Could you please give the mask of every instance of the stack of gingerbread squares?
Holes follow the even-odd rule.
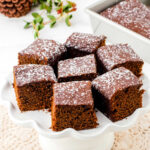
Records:
[[[126,44],[107,45],[105,44],[106,36],[97,36],[85,33],[73,33],[68,38],[64,44],[59,43],[53,40],[38,39],[25,49],[18,53],[19,65],[14,67],[14,87],[19,108],[22,111],[30,111],[34,110],[47,109],[51,111],[52,125],[52,130],[56,131],[60,131],[67,128],[73,128],[78,130],[94,128],[98,126],[95,108],[97,108],[113,121],[117,121],[129,116],[138,108],[142,107],[142,95],[145,90],[141,90],[142,82],[139,77],[142,75],[142,67],[144,63],[131,47]]]

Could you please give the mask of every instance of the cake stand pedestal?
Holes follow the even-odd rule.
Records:
[[[60,132],[53,132],[53,131],[49,129],[51,120],[49,112],[41,111],[30,111],[22,113],[20,111],[17,105],[15,98],[14,90],[12,87],[12,81],[11,83],[9,78],[4,84],[1,93],[0,97],[1,95],[0,103],[9,109],[8,110],[9,115],[14,122],[15,123],[21,126],[34,128],[39,134],[39,142],[43,150],[110,150],[114,142],[114,132],[116,132],[126,130],[132,127],[136,122],[140,116],[142,116],[150,110],[150,65],[146,63],[144,63],[143,70],[143,75],[142,79],[143,83],[143,89],[145,89],[146,90],[143,96],[143,107],[136,110],[133,114],[126,118],[122,120],[117,122],[113,122],[109,120],[106,116],[99,111],[95,112],[97,113],[98,122],[100,125],[96,128],[89,130],[77,131],[71,128],[66,129]]]
[[[42,135],[39,134],[39,142],[43,150],[76,150],[110,150],[114,142],[114,133],[112,132],[104,134],[91,138],[85,138],[85,139],[73,137],[71,136],[59,138],[52,138],[46,137]]]

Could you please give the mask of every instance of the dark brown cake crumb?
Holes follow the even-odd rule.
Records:
[[[13,71],[14,75],[14,86],[17,102],[19,107],[21,111],[36,110],[47,108],[51,109],[51,98],[53,94],[52,91],[52,87],[53,83],[57,82],[55,75],[53,71],[52,67],[45,65],[37,65],[31,64],[29,65],[23,65],[15,66]]]
[[[144,92],[145,91],[140,89],[142,85],[142,81],[137,78],[132,72],[122,67],[119,68],[115,69],[104,74],[98,77],[92,82],[93,90],[93,94],[95,102],[95,106],[101,111],[105,114],[113,121],[117,121],[125,118],[132,114],[136,109],[142,107],[142,96]]]
[[[115,45],[110,45],[104,46],[98,49],[97,54],[98,70],[100,74],[122,66],[128,69],[134,73],[137,77],[141,76],[142,67],[144,63],[142,59],[137,55],[131,47],[126,44],[119,44]]]
[[[69,36],[69,37],[66,41],[65,45],[67,49],[69,58],[71,58],[83,56],[90,54],[95,54],[98,48],[105,45],[105,41],[106,37],[104,36],[95,36],[91,34],[83,33],[73,33],[73,34]]]
[[[53,40],[39,39],[35,41],[29,46],[24,50],[18,53],[18,56],[19,64],[35,64],[48,65],[53,66],[57,64],[58,60],[65,59],[67,49],[63,45]]]
[[[61,82],[74,81],[89,80],[93,80],[97,75],[96,62],[94,54],[90,54],[92,55],[88,55],[83,57],[77,57],[72,59],[62,60],[64,61],[59,61],[58,66],[58,81]]]
[[[142,107],[142,96],[145,90],[141,89],[142,81],[137,77],[141,76],[142,67],[144,63],[140,58],[133,50],[133,49],[126,44],[109,45],[105,46],[105,36],[95,36],[90,34],[80,33],[74,33],[66,40],[65,46],[52,40],[45,40],[39,39],[34,42],[24,50],[18,53],[19,65],[13,68],[14,80],[13,86],[15,91],[18,106],[21,111],[28,111],[46,109],[51,112],[52,124],[51,129],[54,131],[61,131],[67,128],[71,128],[78,130],[96,128],[98,124],[96,114],[94,108],[94,104],[95,102],[95,107],[108,116],[113,121],[117,121],[129,116],[138,108]],[[103,75],[97,77],[98,72]],[[58,83],[56,77],[58,72]],[[72,59],[66,59],[70,57]]]
[[[98,125],[97,123],[97,119],[96,115],[94,111],[94,102],[92,97],[91,86],[91,82],[89,81],[72,81],[74,82],[58,83],[54,84],[53,89],[53,93],[52,112],[52,130],[56,131],[60,131],[66,128],[73,128],[77,130],[87,129],[94,128]]]

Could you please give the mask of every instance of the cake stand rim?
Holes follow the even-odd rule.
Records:
[[[150,100],[149,101],[149,105],[148,105],[145,107],[139,108],[130,116],[134,115],[136,115],[135,116],[130,123],[123,125],[119,125],[114,123],[108,124],[100,130],[96,130],[98,131],[94,134],[83,134],[74,129],[70,128],[64,129],[63,131],[57,132],[53,132],[47,133],[47,132],[42,130],[39,126],[35,120],[30,120],[32,119],[26,120],[20,120],[13,115],[13,109],[14,105],[9,101],[5,100],[4,96],[3,98],[3,93],[5,86],[8,86],[9,82],[7,79],[6,81],[2,87],[0,104],[8,108],[8,113],[10,117],[13,121],[15,123],[22,126],[27,127],[33,128],[40,134],[46,137],[51,138],[63,138],[69,136],[71,136],[75,138],[82,139],[80,140],[87,138],[91,138],[110,132],[122,131],[127,129],[133,126],[136,122],[139,117],[139,116],[144,114],[150,110]],[[148,98],[150,99],[150,90],[147,90]],[[148,66],[150,69],[150,64],[146,63],[145,62],[146,66]],[[150,81],[150,76],[149,79]]]

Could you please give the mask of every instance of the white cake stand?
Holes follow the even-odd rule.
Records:
[[[14,122],[14,123],[22,125],[26,127],[31,127],[35,129],[39,134],[39,142],[43,150],[98,150],[110,150],[113,144],[114,140],[114,132],[124,130],[129,128],[133,125],[134,125],[139,116],[144,114],[145,113],[149,110],[150,110],[150,65],[146,63],[145,62],[143,69],[143,75],[142,79],[144,84],[143,83],[143,87],[146,91],[143,97],[143,107],[138,109],[130,116],[120,121],[114,123],[112,122],[100,112],[98,110],[96,114],[97,114],[99,125],[97,128],[93,129],[79,131],[69,128],[59,132],[54,132],[50,129],[51,123],[51,119],[50,112],[44,111],[32,111],[21,113],[18,108],[14,92],[12,85],[12,75],[8,78],[3,86],[3,88],[1,94],[1,104],[2,104],[8,108],[8,110],[10,117]]]

